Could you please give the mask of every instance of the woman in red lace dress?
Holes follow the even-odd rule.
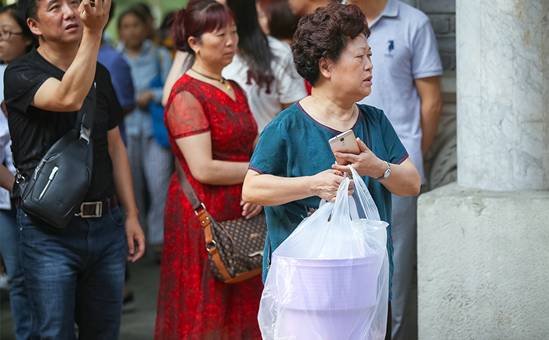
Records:
[[[176,44],[195,57],[191,69],[177,81],[173,88],[166,107],[166,121],[173,151],[187,178],[213,218],[219,221],[255,216],[261,211],[261,207],[241,202],[241,188],[257,134],[257,126],[248,107],[245,95],[236,83],[223,80],[221,70],[230,63],[235,53],[238,39],[232,16],[226,7],[212,0],[191,1],[186,10],[179,12],[175,20]],[[209,268],[202,230],[191,206],[181,189],[179,181],[175,173],[170,180],[165,217],[165,239],[162,262],[155,335],[156,339],[260,339],[257,317],[262,285],[259,277],[238,284],[228,285],[216,280]]]

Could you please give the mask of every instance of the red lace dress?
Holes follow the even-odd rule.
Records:
[[[262,288],[260,277],[237,284],[228,285],[215,280],[208,265],[203,232],[189,202],[183,193],[175,173],[170,182],[165,213],[165,233],[155,333],[155,339],[261,339],[257,321],[257,315]],[[182,154],[175,143],[176,139],[207,131],[211,133],[213,159],[240,162],[249,162],[257,132],[257,126],[249,109],[245,95],[236,84],[232,83],[236,97],[233,101],[226,93],[211,85],[184,74],[174,85],[166,109],[166,118],[172,149],[198,196],[215,219],[221,221],[241,217],[241,185],[217,186],[202,184],[193,178]],[[179,110],[174,97],[182,91],[192,94],[202,106],[204,114]]]

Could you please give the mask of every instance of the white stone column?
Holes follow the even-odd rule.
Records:
[[[422,195],[419,200],[418,217],[418,272],[419,338],[423,340],[455,339],[504,340],[549,339],[549,0],[457,0],[457,80],[458,182]]]
[[[536,190],[549,190],[549,23],[549,0],[457,0],[457,37],[458,137],[458,183],[464,186],[499,191],[508,191],[525,189]]]

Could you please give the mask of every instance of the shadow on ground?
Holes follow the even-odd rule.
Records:
[[[159,271],[160,267],[150,258],[146,258],[130,266],[130,280],[129,285],[135,295],[135,304],[136,308],[131,312],[122,314],[122,322],[120,336],[120,340],[148,340],[153,339],[154,329],[154,324],[156,313],[156,302],[159,279]],[[9,307],[9,301],[7,291],[0,290],[0,340],[14,340],[12,325],[12,320]]]

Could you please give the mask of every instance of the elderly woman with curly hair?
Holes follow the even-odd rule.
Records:
[[[263,131],[256,146],[244,183],[243,200],[265,206],[268,229],[264,261],[264,278],[266,276],[272,252],[284,241],[311,210],[318,208],[321,199],[333,200],[348,165],[353,166],[364,179],[380,213],[381,219],[390,223],[391,213],[391,193],[398,195],[417,195],[420,188],[420,178],[405,149],[383,111],[370,106],[355,103],[370,94],[372,83],[371,51],[368,42],[369,30],[364,16],[357,6],[333,3],[301,19],[292,44],[294,59],[298,72],[312,84],[312,94],[281,112]],[[360,154],[332,153],[328,140],[346,130],[352,130],[357,138]],[[392,256],[391,231],[388,227],[388,253]],[[336,156],[340,164],[335,164]]]

